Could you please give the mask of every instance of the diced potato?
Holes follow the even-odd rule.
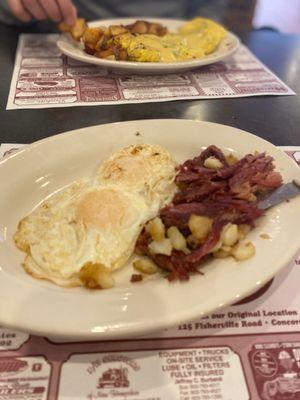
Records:
[[[140,272],[144,273],[145,274],[150,275],[154,274],[158,271],[158,267],[157,266],[153,261],[148,258],[144,258],[136,260],[133,263],[134,268]]]
[[[238,240],[242,240],[245,239],[246,235],[250,232],[251,228],[250,225],[246,224],[242,224],[238,225]]]
[[[169,256],[171,255],[172,251],[172,245],[170,239],[166,238],[165,239],[158,241],[152,241],[148,247],[150,251],[154,254],[163,254]]]
[[[106,59],[113,56],[113,58],[115,58],[114,53],[112,48],[110,48],[106,50],[101,50],[96,52],[95,55],[96,57]]]
[[[229,155],[225,157],[227,162],[230,166],[236,163],[237,161],[238,163],[238,158],[232,154],[229,154]]]
[[[150,22],[148,26],[148,30],[147,33],[150,34],[156,35],[158,36],[162,36],[163,33],[166,28],[164,28],[161,24],[157,23],[152,23]]]
[[[148,28],[148,29],[147,33],[150,34],[157,35],[159,29],[159,25],[154,23],[151,23]]]
[[[173,226],[167,230],[167,235],[170,240],[173,247],[176,250],[182,251],[186,249],[187,243],[186,245],[186,240],[185,238],[177,227]]]
[[[100,39],[104,34],[103,29],[99,28],[90,28],[88,27],[85,31],[83,35],[83,41],[84,43],[88,43],[90,45],[94,45],[94,46],[98,43]]]
[[[113,36],[115,36],[126,33],[129,31],[126,28],[120,25],[112,25],[108,28],[110,29],[110,34]]]
[[[114,280],[110,271],[106,268],[100,264],[95,264],[88,262],[81,269],[79,273],[79,277],[85,287],[92,289],[99,288],[105,289],[110,288],[114,286]]]
[[[193,236],[197,239],[199,243],[205,240],[209,234],[212,228],[213,221],[211,218],[204,216],[200,216],[192,214],[189,220],[188,225],[191,232]]]
[[[104,30],[104,35],[108,38],[112,37],[111,36],[111,33],[109,27],[105,27]]]
[[[145,228],[147,233],[149,234],[154,241],[161,241],[165,239],[165,227],[162,221],[158,216],[147,223]]]
[[[238,240],[238,227],[236,224],[228,223],[222,230],[221,236],[222,242],[223,244],[227,246],[231,246],[235,244]]]
[[[131,26],[130,31],[133,33],[146,34],[148,31],[148,24],[144,21],[137,21]]]
[[[134,23],[129,25],[124,26],[132,33],[145,34],[151,34],[159,36],[163,36],[167,34],[168,32],[167,28],[162,25],[158,23],[151,22],[140,20],[139,20]]]
[[[75,23],[71,28],[70,32],[73,39],[79,41],[80,39],[83,35],[87,27],[86,21],[82,18],[78,18]]]
[[[165,36],[168,32],[168,29],[166,27],[162,27],[158,30],[157,35],[161,37],[161,36]]]
[[[109,272],[111,271],[102,271],[99,275],[98,280],[99,284],[102,289],[107,289],[113,287],[115,283],[111,273]]]
[[[208,157],[204,162],[204,167],[211,169],[218,169],[223,167],[223,165],[221,161],[215,157],[211,156],[212,157]]]
[[[232,249],[231,253],[234,258],[239,261],[248,259],[255,255],[255,249],[254,245],[250,242],[238,242]]]
[[[213,253],[213,257],[219,259],[223,259],[229,257],[231,255],[230,252],[225,251],[223,248],[220,248],[220,249],[214,252]]]

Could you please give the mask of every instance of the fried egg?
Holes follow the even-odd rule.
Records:
[[[49,280],[58,285],[66,287],[83,286],[98,286],[82,278],[81,271],[88,265],[90,271],[99,269],[111,272],[123,266],[133,253],[136,241],[146,222],[156,216],[162,206],[171,200],[176,190],[174,181],[176,173],[176,164],[169,153],[158,146],[148,145],[135,145],[119,151],[107,160],[99,167],[95,176],[82,179],[59,191],[46,200],[20,222],[14,237],[17,247],[26,253],[24,264],[24,270],[36,278]]]
[[[148,205],[157,208],[157,202],[165,204],[171,200],[174,193],[175,187],[174,183],[176,163],[169,152],[156,145],[141,144],[127,147],[119,151],[113,155],[101,165],[97,172],[97,180],[100,185],[113,184],[139,194],[144,197]]]

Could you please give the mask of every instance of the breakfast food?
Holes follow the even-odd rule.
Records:
[[[215,51],[227,33],[223,27],[214,21],[205,18],[197,17],[181,26],[176,33],[169,33],[167,28],[158,23],[139,20],[132,24],[128,25],[111,25],[108,27],[89,27],[82,18],[78,19],[73,27],[61,23],[59,27],[62,32],[69,32],[75,41],[81,41],[84,47],[84,51],[89,54],[99,58],[117,60],[141,62],[169,62],[200,59]]]
[[[138,145],[128,147],[116,153],[100,166],[95,177],[81,179],[48,198],[20,222],[14,237],[17,247],[26,253],[24,264],[25,271],[37,278],[49,280],[58,285],[66,287],[83,286],[94,288],[98,287],[105,288],[113,286],[112,271],[124,265],[133,252],[137,238],[146,222],[157,215],[160,208],[171,200],[176,190],[174,182],[176,163],[167,151],[155,145]]]
[[[130,146],[120,150],[102,162],[94,175],[77,181],[46,199],[21,221],[14,236],[15,243],[26,255],[23,265],[26,272],[39,279],[45,279],[64,287],[84,286],[88,288],[109,288],[114,286],[113,272],[125,265],[134,252],[139,256],[133,262],[134,273],[130,282],[142,282],[144,277],[163,272],[169,280],[188,280],[191,273],[201,273],[199,266],[210,257],[221,259],[231,257],[239,261],[252,257],[255,253],[255,246],[245,238],[263,212],[257,206],[258,200],[283,184],[281,175],[274,170],[273,159],[264,153],[249,154],[239,160],[233,155],[226,156],[217,146],[210,146],[198,156],[178,166],[168,151],[156,145],[141,144]]]
[[[283,182],[280,174],[274,170],[273,159],[264,153],[249,154],[239,160],[232,155],[226,157],[220,149],[215,146],[210,146],[199,155],[193,159],[185,161],[179,168],[176,178],[178,189],[171,203],[161,210],[159,216],[148,222],[141,233],[136,246],[136,253],[145,257],[141,260],[150,259],[166,273],[169,280],[188,280],[191,273],[199,272],[198,268],[206,260],[211,257],[222,259],[232,257],[238,261],[245,260],[255,255],[255,246],[245,238],[254,225],[255,221],[264,214],[257,206],[258,200],[280,186]],[[142,271],[143,260],[138,264],[138,269]]]

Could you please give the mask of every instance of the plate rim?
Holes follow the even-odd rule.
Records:
[[[54,327],[51,332],[42,327],[38,328],[38,325],[33,320],[26,323],[23,322],[22,326],[4,322],[5,318],[1,318],[1,323],[10,328],[14,329],[27,331],[32,334],[70,339],[79,340],[96,340],[134,337],[148,334],[170,328],[187,321],[207,315],[217,309],[215,306],[214,309],[201,313],[196,314],[194,309],[192,314],[187,317],[178,316],[173,315],[172,320],[155,322],[155,327],[151,327],[152,321],[146,326],[130,328],[130,325],[126,330],[123,326],[121,332],[108,330],[107,332],[95,332],[84,330],[79,330],[71,333]],[[16,153],[9,155],[0,161],[0,168],[3,163],[7,163],[11,159],[19,156],[23,153],[49,142],[56,141],[57,137],[64,137],[79,134],[89,134],[85,130],[98,127],[101,129],[102,125],[109,126],[120,125],[136,123],[140,124],[152,122],[156,123],[163,121],[167,123],[170,121],[178,123],[186,123],[210,125],[230,128],[240,133],[252,136],[279,151],[280,151],[275,145],[260,137],[244,130],[227,125],[206,121],[199,120],[168,118],[170,119],[149,119],[129,121],[123,121],[104,124],[97,124],[90,126],[69,131],[65,131],[49,137],[36,141],[21,149]],[[255,287],[243,292],[240,298],[241,299],[251,294],[261,287],[292,261],[293,257],[297,253],[299,246],[294,245],[289,257],[285,257],[285,261],[272,272],[272,276],[269,276],[264,279]],[[281,155],[298,169],[298,167],[294,161],[282,151]],[[233,303],[232,299],[222,304],[223,308]]]
[[[61,33],[57,41],[57,45],[62,53],[76,60],[95,65],[101,66],[108,69],[134,71],[138,71],[138,70],[146,72],[157,71],[166,72],[174,69],[175,72],[181,69],[188,70],[218,62],[228,57],[238,50],[241,44],[241,42],[237,35],[227,29],[227,35],[223,40],[229,38],[233,43],[233,47],[224,54],[222,54],[217,57],[213,56],[214,52],[200,59],[184,61],[178,61],[167,63],[162,63],[146,62],[148,63],[129,61],[123,61],[100,59],[82,52],[82,54],[75,54],[64,47],[65,40],[71,41],[67,34]],[[122,23],[122,21],[126,21],[133,22],[137,19],[144,19],[155,22],[182,24],[189,21],[182,19],[139,17],[124,17],[122,18],[101,19],[88,22],[89,25],[94,26],[101,24],[111,23],[111,21]]]

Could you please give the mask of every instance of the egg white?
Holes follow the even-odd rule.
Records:
[[[120,151],[104,163],[99,169],[96,177],[86,178],[74,183],[55,194],[41,204],[30,214],[21,221],[14,237],[17,247],[27,253],[23,266],[27,272],[37,278],[50,280],[58,285],[67,287],[80,286],[79,272],[87,263],[98,264],[112,271],[124,265],[134,251],[136,241],[146,222],[156,216],[162,206],[172,198],[176,189],[174,184],[176,164],[168,153],[157,146],[143,145],[137,145]],[[119,171],[115,173],[110,175],[110,171]]]

